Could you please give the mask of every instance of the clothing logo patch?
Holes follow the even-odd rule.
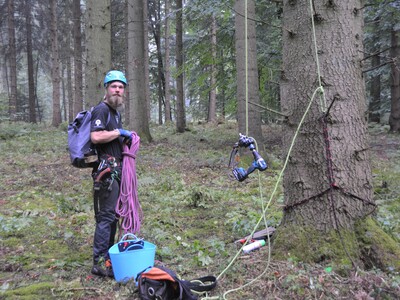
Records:
[[[100,119],[97,119],[95,122],[95,124],[97,127],[101,125],[101,123],[102,123]]]

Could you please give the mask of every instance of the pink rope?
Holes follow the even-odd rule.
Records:
[[[125,233],[138,233],[140,230],[140,226],[143,215],[141,206],[139,202],[137,191],[137,185],[136,164],[135,160],[137,151],[139,150],[140,138],[135,132],[133,132],[131,146],[124,145],[123,152],[122,171],[120,189],[120,193],[116,208],[116,213],[120,216],[121,222],[121,227]]]

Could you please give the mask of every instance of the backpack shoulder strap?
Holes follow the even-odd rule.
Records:
[[[210,276],[206,276],[194,279],[188,281],[184,281],[187,286],[188,286],[190,290],[192,290],[196,292],[206,292],[211,290],[215,288],[217,284],[217,279],[215,276],[209,275]]]

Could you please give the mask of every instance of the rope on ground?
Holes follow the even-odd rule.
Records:
[[[122,172],[120,189],[120,193],[116,208],[116,212],[119,216],[121,220],[121,227],[123,230],[124,234],[129,233],[138,233],[140,230],[140,226],[143,215],[141,206],[139,202],[137,190],[137,184],[136,163],[135,159],[140,143],[140,138],[134,131],[132,134],[132,141],[130,146],[124,145],[123,151]]]

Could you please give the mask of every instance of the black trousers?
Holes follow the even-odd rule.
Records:
[[[101,185],[99,190],[94,190],[94,207],[96,223],[93,245],[93,260],[94,264],[98,263],[100,259],[109,259],[108,249],[115,244],[114,243],[118,220],[115,211],[119,194],[119,183],[116,179],[111,182],[109,177]]]

